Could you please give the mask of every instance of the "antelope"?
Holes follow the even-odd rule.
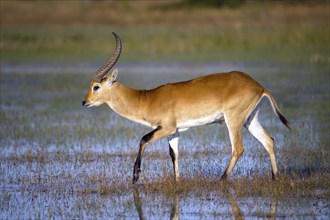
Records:
[[[111,74],[109,72],[117,61],[121,53],[122,45],[120,37],[114,31],[113,33],[116,43],[115,49],[111,57],[95,74],[82,104],[87,107],[98,106],[105,103],[115,112],[124,117],[135,122],[151,127],[153,130],[141,138],[133,170],[133,184],[137,182],[141,168],[141,161],[147,144],[168,136],[169,148],[169,153],[172,160],[175,180],[179,182],[180,176],[178,162],[178,148],[180,133],[193,127],[215,123],[226,124],[229,134],[232,150],[231,161],[220,179],[224,179],[230,174],[238,160],[242,156],[243,150],[241,129],[245,127],[264,147],[269,154],[272,171],[272,177],[274,181],[278,174],[273,138],[263,128],[259,122],[258,115],[263,99],[268,99],[275,114],[286,127],[290,129],[289,123],[282,114],[272,94],[246,73],[236,71],[206,75],[188,81],[169,83],[150,90],[136,90],[128,87],[116,81],[119,70],[114,69]]]

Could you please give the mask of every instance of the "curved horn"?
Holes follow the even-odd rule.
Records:
[[[93,76],[93,80],[97,82],[101,82],[101,81],[110,70],[115,64],[119,58],[120,54],[121,54],[122,44],[119,36],[114,32],[112,32],[115,38],[116,42],[116,47],[114,52],[111,58],[96,72],[94,78]]]

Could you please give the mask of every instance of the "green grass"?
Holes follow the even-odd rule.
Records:
[[[69,61],[92,61],[106,60],[110,55],[114,47],[114,41],[111,32],[115,31],[120,35],[123,41],[123,52],[121,62],[138,61],[188,61],[192,62],[201,61],[265,61],[329,63],[329,12],[327,4],[295,4],[289,5],[272,2],[245,4],[237,9],[227,8],[193,8],[181,7],[176,3],[152,1],[141,4],[133,2],[115,2],[107,4],[102,2],[87,4],[76,2],[50,2],[40,3],[36,2],[4,1],[1,8],[1,60],[11,62],[46,61],[50,62]]]
[[[23,29],[3,29],[1,35],[1,49],[2,61],[15,61],[19,62],[38,61],[58,62],[63,61],[85,61],[106,60],[112,52],[114,47],[114,41],[111,31],[117,31],[121,37],[123,42],[122,62],[137,61],[159,61],[163,60],[176,61],[218,61],[231,61],[235,60],[256,61],[264,61],[269,60],[285,62],[329,62],[327,49],[329,32],[318,28],[301,29],[297,28],[283,29],[255,29],[225,30],[210,28],[189,29],[175,28],[147,28],[140,27],[131,29],[116,28],[70,29],[64,28],[59,30],[49,28]]]

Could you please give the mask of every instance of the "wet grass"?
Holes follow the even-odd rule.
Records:
[[[293,217],[298,218],[302,216],[325,218],[329,216],[329,198],[330,156],[328,131],[330,126],[329,115],[329,84],[328,65],[303,64],[304,66],[293,64],[274,64],[247,63],[239,67],[250,73],[274,94],[283,112],[294,129],[290,133],[275,117],[267,103],[261,113],[261,122],[275,139],[280,176],[277,182],[271,181],[270,165],[268,156],[264,149],[244,129],[243,136],[245,151],[227,182],[218,180],[229,161],[231,150],[225,126],[213,125],[195,128],[183,133],[180,145],[179,163],[182,179],[179,183],[173,182],[172,165],[165,139],[148,145],[142,164],[142,172],[138,184],[133,187],[131,183],[133,163],[136,155],[138,141],[149,129],[121,118],[104,106],[90,109],[82,108],[80,102],[86,91],[90,78],[89,74],[65,74],[1,73],[1,120],[0,129],[1,151],[0,155],[1,207],[1,218],[14,218],[22,215],[28,218],[115,218],[161,217],[165,218],[178,215],[182,218],[190,218]],[[136,88],[152,87],[169,80],[173,81],[187,79],[202,73],[198,72],[185,72],[145,74],[145,68],[138,71],[126,67],[127,72],[120,73],[119,81]],[[187,70],[193,69],[187,64]]]
[[[316,3],[283,5],[272,1],[259,4],[249,3],[237,9],[223,8],[189,8],[177,5],[168,5],[168,1],[147,1],[143,4],[130,2],[98,3],[87,4],[71,1],[63,4],[59,1],[43,2],[1,1],[0,146],[0,219],[27,218],[37,219],[72,218],[139,219],[160,218],[204,219],[235,218],[329,218],[330,161],[329,134],[330,127],[329,44],[329,5]],[[119,32],[124,44],[123,53],[117,67],[119,71],[119,81],[134,88],[152,88],[164,83],[189,79],[212,72],[236,70],[247,72],[272,92],[293,129],[290,133],[272,113],[269,104],[265,103],[260,115],[261,122],[275,140],[277,158],[280,176],[277,182],[271,180],[269,157],[264,149],[247,131],[243,129],[243,141],[245,152],[227,181],[218,180],[230,160],[231,148],[225,126],[212,125],[190,129],[181,136],[179,150],[179,167],[183,178],[177,183],[173,181],[172,164],[165,138],[147,146],[142,163],[142,171],[138,185],[131,185],[132,170],[139,140],[149,129],[121,118],[105,106],[97,108],[81,108],[81,101],[89,85],[90,75],[109,54],[113,47],[112,31]]]

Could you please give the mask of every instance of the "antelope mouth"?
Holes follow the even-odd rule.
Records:
[[[86,101],[82,101],[82,106],[87,107],[91,107],[94,106],[90,103],[86,103]]]

